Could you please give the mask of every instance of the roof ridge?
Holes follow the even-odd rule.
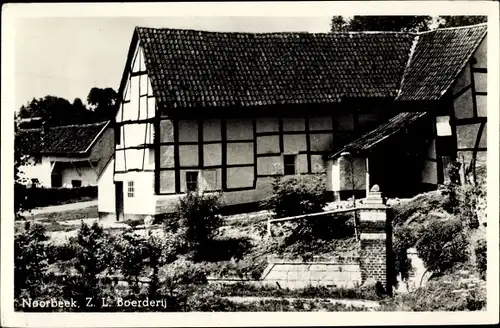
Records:
[[[110,121],[108,120],[104,121],[96,122],[91,123],[79,124],[77,124],[64,125],[48,127],[51,129],[56,128],[66,128],[79,127],[83,127],[98,126],[107,124]]]
[[[417,32],[416,34],[420,35],[423,34],[430,33],[438,31],[449,30],[453,30],[464,29],[473,28],[481,26],[486,26],[487,28],[487,22],[485,23],[481,23],[470,25],[460,26],[450,27],[438,28],[431,30],[427,31]]]
[[[400,86],[396,98],[400,95],[404,84],[405,78],[407,71],[411,64],[415,50],[419,41],[419,37],[421,37],[417,34],[412,42],[412,44],[410,48],[410,52],[408,56],[408,60],[403,71],[403,73],[401,79]]]
[[[319,35],[346,34],[396,34],[413,35],[418,34],[414,32],[396,31],[334,31],[320,32],[298,31],[286,31],[264,32],[254,32],[232,31],[214,31],[202,30],[186,28],[177,28],[163,27],[159,28],[157,27],[153,27],[136,26],[135,29],[165,30],[177,31],[206,33],[217,34],[233,34],[256,35],[271,35],[296,34]]]

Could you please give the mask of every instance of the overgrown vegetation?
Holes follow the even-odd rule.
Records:
[[[393,250],[396,272],[403,280],[407,280],[411,269],[411,264],[406,255],[408,248],[415,248],[419,257],[424,263],[426,270],[432,273],[430,283],[456,271],[457,266],[466,265],[474,268],[473,273],[484,280],[486,276],[486,244],[484,237],[476,239],[484,233],[482,229],[485,218],[480,216],[482,204],[485,204],[486,188],[484,179],[480,183],[472,184],[468,183],[469,179],[462,181],[460,172],[461,168],[458,163],[451,163],[447,170],[448,176],[448,183],[440,187],[438,191],[421,194],[409,201],[401,203],[393,207],[394,213],[394,233]],[[401,306],[395,305],[398,301],[416,310],[421,309],[437,310],[446,308],[445,304],[428,304],[429,294],[434,291],[431,289],[419,288],[417,292],[399,299],[390,307]],[[463,299],[446,299],[445,295],[442,301],[448,304],[451,308],[462,309],[476,308],[482,301],[476,304],[474,300],[469,301],[477,305],[467,305]]]
[[[269,252],[286,257],[297,258],[301,257],[305,259],[312,258],[314,254],[336,253],[344,240],[354,236],[354,218],[352,214],[346,214],[333,217],[312,217],[272,224],[273,239],[266,244]],[[263,208],[272,211],[276,218],[280,218],[315,213],[321,213],[326,204],[325,193],[326,189],[325,174],[318,174],[275,177],[273,184],[273,193],[261,203]],[[350,244],[351,240],[347,240],[346,244]],[[342,251],[347,250],[343,247]]]
[[[267,265],[267,256],[272,255],[287,258],[310,260],[315,256],[357,256],[359,244],[354,237],[353,216],[349,214],[333,219],[325,218],[311,218],[279,224],[273,228],[273,239],[263,238],[266,233],[265,213],[248,221],[227,220],[220,215],[221,202],[218,195],[191,193],[180,201],[177,212],[163,223],[163,230],[142,236],[132,229],[117,234],[104,230],[96,224],[89,226],[82,223],[76,236],[60,246],[49,243],[43,226],[27,224],[25,229],[16,238],[16,308],[20,309],[19,301],[22,296],[40,300],[56,297],[61,300],[73,298],[79,300],[80,308],[51,309],[55,311],[311,311],[335,311],[366,310],[366,308],[333,303],[324,299],[381,300],[375,288],[358,288],[354,289],[315,287],[293,290],[242,283],[223,285],[209,283],[210,277],[258,280]],[[486,273],[486,243],[484,238],[469,239],[470,231],[478,231],[477,225],[471,224],[477,215],[472,209],[457,209],[449,204],[456,202],[457,206],[475,206],[473,198],[484,194],[455,185],[453,191],[450,186],[434,193],[427,193],[395,207],[394,241],[393,246],[396,272],[408,280],[411,264],[406,256],[408,248],[415,248],[427,269],[434,274],[427,285],[407,294],[383,299],[381,309],[416,311],[439,310],[477,310],[485,307],[485,293],[480,283],[470,287],[470,278],[456,277],[459,265],[467,267],[466,272],[477,272],[484,280]],[[160,307],[127,308],[118,306],[120,301],[146,298],[166,300]],[[296,189],[307,205],[300,212],[313,208],[311,199],[321,202],[312,191],[313,197],[307,198],[303,191],[313,187],[308,185]],[[297,196],[289,197],[288,192],[293,193],[287,184],[287,192],[279,193],[276,204],[286,203]],[[106,307],[96,303],[92,308],[86,307],[85,296],[105,300]]]
[[[325,193],[326,191],[325,174],[314,174],[310,175],[279,176],[274,179],[272,186],[273,193],[265,199],[261,204],[263,208],[273,211],[278,219],[279,218],[294,216],[311,213],[321,212],[326,203]]]

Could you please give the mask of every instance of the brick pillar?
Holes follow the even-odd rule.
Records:
[[[392,233],[391,224],[388,213],[388,208],[385,204],[378,186],[374,185],[370,191],[366,199],[359,209],[359,227],[360,232],[359,236],[361,249],[360,254],[360,264],[362,283],[373,283],[380,282],[389,295],[393,292],[389,277],[391,270],[390,257],[392,245]]]

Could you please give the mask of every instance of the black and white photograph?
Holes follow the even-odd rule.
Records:
[[[469,314],[491,323],[498,322],[498,259],[498,3],[477,1],[477,7],[456,1],[438,11],[439,1],[395,3],[386,6],[357,2],[337,8],[335,3],[322,3],[313,13],[305,11],[307,3],[279,3],[257,4],[252,12],[248,3],[177,4],[185,9],[175,12],[176,4],[149,3],[143,16],[141,4],[16,4],[3,6],[2,19],[2,271],[2,302],[2,325],[8,325],[10,315],[35,325],[46,315],[80,314],[77,326],[96,313],[136,313],[138,317],[105,324],[153,325],[143,314],[173,315],[180,312],[224,314],[259,312],[245,318],[248,325],[267,313],[280,313],[285,323],[299,315],[320,315],[331,325],[330,313],[348,312],[352,318],[373,314],[382,324],[390,313],[443,313],[443,318]],[[218,324],[216,317],[195,325]]]

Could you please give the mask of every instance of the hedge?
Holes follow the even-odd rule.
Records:
[[[96,199],[98,191],[97,186],[84,186],[86,187],[62,188],[50,188],[38,187],[34,188],[30,187],[24,187],[22,191],[20,192],[18,197],[23,197],[33,204],[33,207],[39,207],[72,203],[80,201]]]

